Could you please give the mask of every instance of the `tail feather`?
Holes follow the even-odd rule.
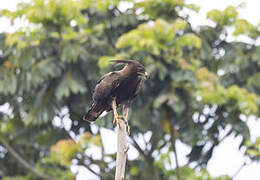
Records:
[[[95,121],[102,113],[104,111],[102,107],[101,109],[97,104],[93,104],[89,110],[85,115],[83,118],[85,120],[91,122]]]

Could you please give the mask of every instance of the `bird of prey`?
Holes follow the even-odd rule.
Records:
[[[113,109],[114,113],[114,122],[118,120],[118,115],[116,111],[116,107],[123,105],[130,105],[133,98],[139,93],[142,77],[147,76],[147,73],[144,66],[139,62],[135,60],[110,60],[113,62],[118,63],[122,63],[126,64],[122,70],[110,72],[101,77],[96,86],[93,92],[93,97],[92,95],[93,102],[91,107],[85,115],[83,119],[92,122],[96,120],[104,111],[109,111]]]

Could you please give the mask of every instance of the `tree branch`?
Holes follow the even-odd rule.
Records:
[[[244,162],[235,173],[236,174],[232,175],[231,179],[234,179],[241,171],[247,164],[248,163]]]
[[[103,177],[107,177],[108,176],[112,178],[114,177],[113,174],[109,173],[111,172],[106,172],[104,173],[105,172],[101,169],[103,168],[101,168],[99,173],[96,172],[92,169],[90,167],[92,164],[97,165],[101,165],[99,164],[103,162],[102,161],[94,160],[93,158],[89,157],[84,157],[84,159],[82,159],[77,157],[74,159],[78,160],[78,165],[80,165],[84,167],[92,173],[102,179]],[[88,164],[85,163],[86,159],[87,160],[91,162]]]
[[[150,153],[145,153],[139,145],[134,138],[132,139],[133,145],[138,151],[138,152],[142,154],[148,163],[148,166],[151,173],[149,177],[148,175],[149,179],[158,180],[159,180],[159,177],[154,165],[154,160],[151,156],[152,153],[148,152]]]
[[[18,162],[19,163],[26,169],[30,171],[35,175],[38,177],[39,177],[45,180],[55,180],[55,179],[38,171],[35,167],[32,166],[27,162],[12,148],[4,139],[0,137],[0,141],[2,144],[8,151]]]
[[[176,139],[175,135],[174,130],[171,124],[170,125],[171,141],[172,146],[174,154],[176,165],[176,172],[177,180],[181,180],[180,171],[178,159],[176,147]]]
[[[241,172],[244,167],[253,163],[253,161],[252,161],[248,163],[245,161],[239,168],[231,177],[231,179],[233,179]]]
[[[76,158],[79,162],[78,166],[79,165],[82,165],[83,166],[92,173],[100,178],[101,178],[101,176],[93,170],[87,165],[85,164],[83,159],[77,158]]]
[[[134,138],[133,136],[132,140],[132,144],[138,151],[140,153],[146,158],[147,155],[145,153],[139,145]]]

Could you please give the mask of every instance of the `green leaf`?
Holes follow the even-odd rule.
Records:
[[[190,47],[194,47],[200,49],[202,44],[201,43],[201,39],[197,36],[193,34],[186,34],[178,38],[176,43],[177,47],[186,47],[184,46]]]
[[[6,95],[10,94],[14,94],[16,92],[17,88],[17,77],[13,74],[12,73],[7,71],[3,69],[2,68],[2,72],[0,74],[0,92]],[[1,71],[1,67],[0,69]]]
[[[198,13],[199,12],[201,7],[199,5],[193,4],[187,4],[184,6]]]
[[[56,89],[55,92],[55,96],[60,100],[64,97],[69,97],[70,93],[79,94],[77,93],[82,93],[86,92],[86,89],[85,84],[83,79],[78,73],[69,71],[63,77],[63,78],[59,85]]]
[[[260,154],[260,152],[257,150],[253,149],[249,149],[246,151],[248,155],[249,154],[251,156],[259,156]]]
[[[233,33],[234,36],[237,36],[243,34],[249,34],[253,29],[253,25],[248,22],[248,21],[244,19],[240,19],[236,21],[235,25],[235,29]]]
[[[117,49],[118,48],[122,48],[131,47],[132,52],[142,51],[147,51],[152,53],[156,55],[160,55],[160,50],[167,49],[167,47],[172,45],[172,42],[175,35],[175,31],[174,24],[168,23],[165,20],[161,19],[157,19],[153,24],[149,23],[147,23],[139,25],[137,29],[133,30],[128,33],[121,36],[118,40],[116,44]],[[177,24],[179,28],[184,28],[185,25],[184,22],[179,21]]]
[[[216,23],[222,26],[227,25],[231,25],[236,21],[238,14],[238,13],[235,7],[231,6],[229,6],[222,11],[216,9],[212,10],[207,13],[207,18],[210,19]]]

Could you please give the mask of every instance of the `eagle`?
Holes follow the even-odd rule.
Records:
[[[145,67],[139,62],[135,60],[109,60],[112,62],[117,63],[121,63],[126,64],[122,70],[110,72],[101,77],[94,89],[92,98],[93,100],[92,104],[90,108],[83,118],[85,120],[91,122],[95,121],[105,110],[107,112],[113,109],[114,113],[114,122],[118,120],[118,115],[116,112],[116,107],[123,105],[129,106],[138,93],[140,89],[141,83],[143,77],[147,77],[147,73]]]

